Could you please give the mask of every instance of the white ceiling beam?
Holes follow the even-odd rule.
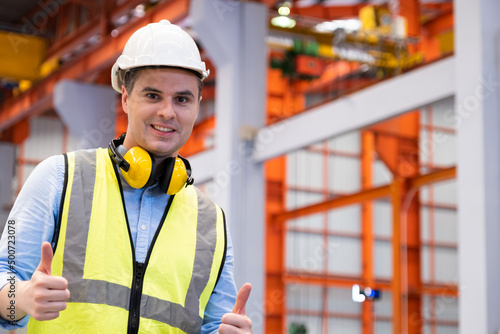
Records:
[[[263,128],[258,131],[254,144],[253,158],[255,162],[262,162],[288,153],[350,131],[361,128],[421,107],[442,99],[453,96],[455,92],[455,57],[447,58],[377,84],[368,88],[317,107],[268,127]]]

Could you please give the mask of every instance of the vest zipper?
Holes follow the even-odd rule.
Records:
[[[144,273],[146,268],[145,264],[134,261],[134,276],[131,289],[130,300],[129,319],[128,334],[134,334],[138,333],[139,326],[140,308],[140,304],[142,292],[143,284]]]
[[[132,238],[123,192],[120,176],[115,163],[113,167],[119,188],[128,231],[132,253],[133,263],[133,278],[130,297],[129,308],[128,327],[127,334],[137,334],[139,330],[140,316],[140,308],[143,285],[144,276],[152,250],[164,222],[173,200],[174,196],[172,194],[169,198],[164,212],[159,225],[150,245],[144,264],[136,261],[135,253],[135,249]]]

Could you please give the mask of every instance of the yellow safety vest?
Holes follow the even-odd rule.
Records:
[[[66,171],[65,184],[62,196],[57,240],[52,267],[52,274],[65,277],[68,281],[71,296],[65,309],[58,318],[50,321],[29,320],[28,333],[193,333],[200,333],[206,306],[221,272],[226,250],[226,234],[223,211],[193,186],[186,187],[170,198],[147,255],[145,263],[136,262],[124,204],[124,200],[118,173],[105,149],[71,152],[65,155]]]

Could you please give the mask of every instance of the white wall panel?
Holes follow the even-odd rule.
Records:
[[[377,320],[376,319],[375,326],[375,334],[387,334],[392,333],[393,326],[392,322]]]
[[[455,109],[455,101],[454,97],[450,97],[445,99],[434,102],[430,106],[432,109],[432,124],[438,126],[450,128],[455,128],[456,122],[454,115]],[[425,123],[429,123],[426,119],[427,113],[422,111],[422,115],[424,118]]]
[[[375,245],[374,264],[375,277],[381,279],[385,279],[392,278],[392,246],[390,242],[384,241],[375,241]]]
[[[390,171],[386,166],[381,160],[375,160],[373,164],[373,187],[384,186],[389,184],[392,183],[393,177],[392,173]]]
[[[435,247],[434,252],[434,278],[436,282],[448,284],[449,283],[456,283],[458,280],[458,259],[457,250],[452,248],[439,247]],[[422,246],[421,252],[422,256],[422,280],[427,282],[431,280],[430,273],[430,255],[431,257],[430,247],[426,246]]]
[[[458,299],[444,296],[435,296],[437,297],[423,296],[423,315],[426,319],[430,319],[432,315],[431,313],[433,310],[435,318],[441,320],[458,321]]]
[[[289,210],[302,207],[323,201],[324,197],[322,194],[306,192],[298,191],[288,191],[286,197],[286,206],[287,210]]]
[[[299,233],[288,230],[286,238],[286,250],[285,254],[286,260],[286,268],[289,269],[315,271],[320,272],[323,268],[324,251],[325,247],[323,243],[323,238],[321,235],[308,233]]]
[[[349,275],[354,275],[358,276],[361,275],[361,242],[359,238],[354,238],[335,236],[329,236],[328,271],[336,274]]]
[[[53,117],[46,117],[40,116],[38,117],[34,117],[30,119],[30,134],[24,143],[24,158],[31,159],[39,159],[41,160],[53,155],[60,154],[62,150],[63,123],[57,118]]]
[[[294,219],[290,220],[286,223],[289,228],[304,228],[315,229],[319,231],[323,230],[325,219],[325,214],[321,213],[322,214],[311,215],[296,219]]]
[[[437,203],[455,205],[457,202],[457,186],[455,180],[449,180],[451,181],[442,182],[434,184],[431,186],[421,188],[419,192],[420,194],[420,200],[426,203],[430,201],[430,194],[429,192],[431,188],[433,192],[433,201]]]
[[[322,190],[324,182],[323,177],[323,154],[304,150],[300,150],[287,155],[287,182],[289,185],[300,186]]]
[[[333,231],[361,233],[361,205],[350,205],[352,206],[342,207],[334,210],[330,210],[328,214],[329,225],[329,229]]]
[[[389,291],[383,290],[385,291],[381,291],[381,298],[375,301],[374,304],[375,315],[378,317],[392,317],[393,312],[392,301],[392,293]],[[386,332],[384,333],[388,333],[390,332]]]
[[[443,242],[456,243],[458,238],[457,212],[454,210],[438,208],[421,207],[421,213],[420,217],[421,221],[421,238],[423,242],[430,240],[430,219],[434,218],[434,241]]]
[[[329,188],[335,192],[344,193],[354,193],[360,191],[361,186],[360,179],[360,163],[359,159],[339,156],[329,156],[329,178],[328,183]]]
[[[329,317],[329,332],[332,333],[354,334],[358,334],[362,332],[362,325],[360,320],[343,318],[337,318]]]
[[[373,214],[374,232],[376,236],[383,237],[392,237],[392,204],[387,201],[374,201],[373,210]]]
[[[286,287],[286,303],[288,308],[296,310],[317,311],[321,312],[323,308],[323,288],[319,286],[308,285],[294,284],[288,284]]]
[[[361,303],[353,302],[352,297],[352,290],[344,288],[328,288],[328,310],[331,312],[345,313],[349,313],[355,315],[361,315]]]
[[[441,242],[447,242],[454,243],[458,242],[458,234],[457,213],[455,210],[441,209],[434,209],[435,217],[435,240]]]
[[[336,136],[328,141],[329,143],[329,148],[336,151],[346,152],[353,153],[361,153],[360,131],[353,131],[348,133]]]
[[[304,324],[305,324],[307,331],[308,334],[319,333],[321,333],[322,323],[322,321],[321,317],[317,316],[311,316],[299,315],[292,314],[288,315],[288,325],[295,323]]]
[[[447,283],[454,282],[456,283],[458,280],[458,253],[456,249],[436,247],[435,254],[436,258],[435,262],[436,266],[436,280],[439,282],[443,282]]]

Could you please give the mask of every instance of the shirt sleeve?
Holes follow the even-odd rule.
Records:
[[[0,288],[6,285],[13,276],[18,280],[29,280],[40,262],[41,254],[41,244],[45,241],[52,242],[55,224],[57,220],[65,172],[63,155],[57,155],[49,158],[40,163],[29,176],[22,188],[9,215],[0,240]],[[0,328],[11,330],[25,326],[29,320],[29,315],[16,322],[8,321],[0,318]]]
[[[218,282],[207,304],[205,311],[203,323],[200,334],[211,334],[218,333],[218,329],[221,323],[222,316],[227,313],[231,313],[236,300],[236,288],[234,280],[233,267],[233,263],[234,257],[231,238],[229,233],[227,233],[227,247],[225,263]]]

